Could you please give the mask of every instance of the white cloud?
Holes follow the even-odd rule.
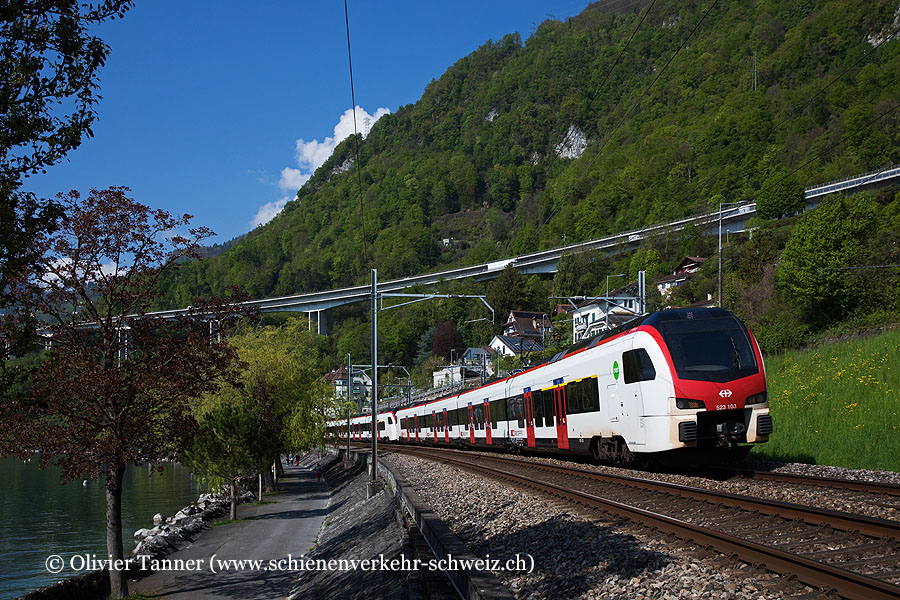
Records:
[[[277,186],[285,193],[290,195],[277,201],[264,204],[258,210],[251,223],[255,227],[267,222],[280,212],[288,200],[293,198],[295,194],[311,177],[314,172],[330,157],[337,145],[354,133],[354,110],[348,109],[340,117],[334,128],[332,136],[321,141],[314,139],[308,142],[302,138],[295,140],[295,155],[296,167],[286,167],[281,170]],[[355,109],[357,131],[365,137],[376,121],[391,111],[387,108],[378,108],[372,115],[357,105]]]
[[[299,190],[306,182],[310,178],[310,174],[304,174],[301,170],[287,167],[282,169],[278,185],[284,192]]]
[[[261,206],[258,210],[251,223],[255,227],[265,224],[277,215],[282,209],[289,199],[286,195],[279,200],[267,203]]]
[[[286,181],[285,172],[290,171],[292,177],[299,178],[305,176],[303,183],[329,158],[338,144],[354,133],[354,111],[348,109],[342,114],[334,128],[332,137],[326,137],[323,141],[315,140],[307,141],[301,138],[296,140],[295,146],[296,150],[295,158],[299,169],[282,169],[282,181]],[[386,108],[378,108],[373,115],[357,105],[356,110],[356,128],[365,137],[374,123],[383,116],[391,112]]]

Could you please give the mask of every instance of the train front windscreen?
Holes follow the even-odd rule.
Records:
[[[760,371],[748,332],[738,319],[730,314],[722,317],[664,321],[656,325],[660,332],[670,352],[678,378],[685,380],[720,382],[726,382],[756,374]]]

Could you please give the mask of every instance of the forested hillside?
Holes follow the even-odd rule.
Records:
[[[829,180],[900,162],[900,46],[893,37],[900,20],[898,0],[707,1],[631,3],[625,11],[609,11],[619,3],[597,2],[567,21],[546,20],[525,41],[518,32],[486,43],[429,84],[420,100],[378,120],[365,140],[346,139],[276,219],[245,236],[221,255],[186,266],[164,283],[167,306],[188,305],[194,297],[220,292],[226,285],[240,285],[253,297],[299,293],[364,282],[373,266],[383,279],[483,261],[587,239],[718,207],[718,203],[754,199],[761,193]]]

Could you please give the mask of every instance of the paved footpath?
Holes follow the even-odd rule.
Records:
[[[264,561],[284,559],[289,555],[298,558],[312,549],[326,513],[328,491],[324,482],[318,484],[311,468],[285,466],[285,477],[277,482],[282,494],[263,497],[274,504],[238,505],[238,517],[247,520],[203,530],[191,545],[169,555],[165,559],[195,560],[201,567],[196,571],[158,571],[136,582],[129,582],[130,591],[168,600],[207,599],[237,599],[248,600],[286,598],[300,573],[287,569],[267,570],[268,564],[263,564],[261,568],[229,566],[214,573],[210,570],[210,560],[219,565],[219,561],[257,559]]]

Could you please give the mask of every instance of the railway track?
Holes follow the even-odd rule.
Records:
[[[735,478],[757,481],[762,481],[831,489],[849,492],[858,492],[868,495],[879,495],[891,498],[893,501],[886,506],[900,507],[900,485],[880,482],[872,482],[798,474],[732,468],[715,466],[717,467],[703,467],[701,476],[708,476],[713,473],[718,478],[730,479]]]
[[[388,450],[445,463],[556,497],[568,502],[616,517],[622,517],[663,532],[672,534],[781,574],[795,576],[806,584],[850,598],[900,599],[900,523],[845,513],[643,479],[505,457],[426,448],[392,447]]]

